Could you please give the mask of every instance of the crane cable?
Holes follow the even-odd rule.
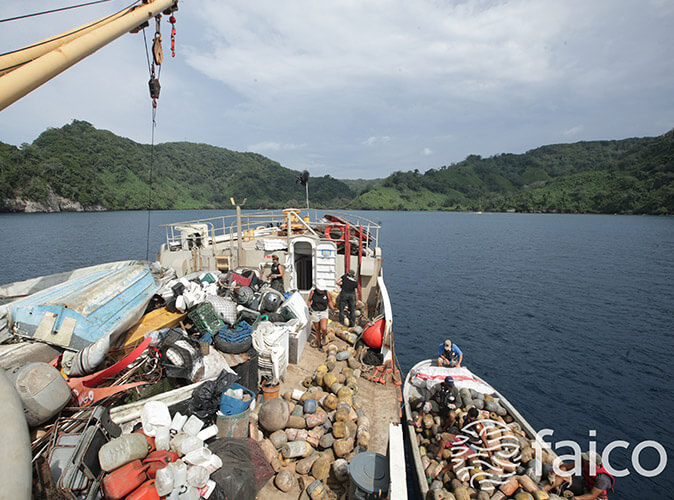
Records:
[[[22,15],[10,18],[0,19],[0,23],[18,20],[48,14],[92,5],[103,3],[111,1],[112,0],[98,0],[90,2],[64,7],[54,9],[30,14]]]
[[[149,260],[150,233],[152,200],[153,174],[154,160],[156,119],[157,101],[159,97],[160,89],[159,78],[163,60],[163,53],[161,43],[161,13],[155,17],[156,25],[153,39],[152,54],[152,60],[150,57],[145,27],[142,29],[147,63],[150,76],[149,85],[150,96],[152,100],[151,137],[151,154],[150,158],[147,209],[146,260]],[[175,57],[175,36],[176,32],[175,27],[176,19],[172,14],[169,19],[172,26],[171,39],[171,45],[172,57]],[[155,67],[157,67],[156,76],[155,73]]]
[[[153,176],[156,120],[157,102],[160,87],[158,77],[161,71],[161,67],[162,57],[157,58],[157,53],[161,53],[161,47],[160,24],[161,14],[156,17],[156,28],[153,43],[153,57],[151,61],[147,43],[146,30],[143,28],[143,35],[147,62],[150,75],[149,85],[152,102],[151,129],[151,153],[149,165],[149,178],[148,187],[147,210],[146,249],[146,258],[149,262],[151,219]],[[157,76],[155,76],[155,62],[158,67]]]

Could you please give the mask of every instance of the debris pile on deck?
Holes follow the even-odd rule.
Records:
[[[45,304],[33,300],[30,315],[39,316],[35,325],[7,323],[15,335],[0,350],[0,360],[22,401],[32,441],[34,498],[109,499],[145,499],[254,498],[271,479],[279,492],[303,491],[312,498],[333,498],[344,495],[348,486],[348,461],[369,448],[371,425],[358,399],[360,377],[384,383],[394,375],[383,366],[378,374],[360,360],[368,349],[353,347],[362,330],[331,323],[322,364],[297,387],[275,395],[290,363],[298,363],[311,329],[308,308],[299,292],[280,294],[248,272],[200,273],[177,280],[171,269],[152,269],[158,285],[145,294],[141,318],[114,338],[102,332],[85,342],[71,322],[61,321],[63,313],[40,309]],[[110,287],[87,278],[87,286],[109,291]],[[16,353],[24,349],[30,363]],[[86,347],[74,350],[75,341]],[[264,396],[258,393],[260,379]],[[109,300],[101,294],[96,300]],[[59,342],[48,342],[53,335]]]
[[[526,434],[494,395],[463,387],[458,389],[460,382],[451,390],[444,384],[431,378],[415,384],[421,395],[410,397],[410,406],[412,410],[412,424],[417,434],[411,438],[413,443],[416,439],[429,488],[427,498],[435,500],[503,500],[507,499],[526,500],[560,499],[557,495],[545,492],[542,488],[552,470],[553,456],[537,446],[535,440],[528,439]],[[472,407],[477,414],[477,419],[470,421],[468,414]],[[440,395],[443,390],[453,395],[444,399]]]

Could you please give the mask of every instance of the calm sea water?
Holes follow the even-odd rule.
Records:
[[[664,447],[669,461],[674,461],[674,368],[674,218],[612,216],[381,212],[362,212],[364,216],[382,224],[381,245],[384,250],[385,277],[393,305],[398,357],[405,372],[420,360],[433,357],[444,338],[452,338],[463,350],[465,363],[503,392],[535,428],[553,430],[547,441],[558,445],[558,454],[573,453],[559,442],[572,439],[585,451],[593,440],[599,452],[616,439],[624,442],[611,453],[611,465],[630,474],[617,480],[615,499],[674,499],[674,466],[669,464],[661,474],[648,478],[639,474],[632,461],[634,449],[644,441],[656,441]],[[147,213],[137,212],[61,214],[0,214],[0,284],[112,260],[146,258]],[[166,236],[159,224],[219,215],[222,211],[152,212],[148,247],[154,253]],[[638,455],[640,467],[653,471],[661,460],[654,447],[646,445]]]

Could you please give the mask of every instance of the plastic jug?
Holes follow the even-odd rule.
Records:
[[[119,468],[104,477],[102,481],[102,485],[106,500],[120,500],[144,483],[148,478],[146,472],[147,466],[142,464],[140,460],[135,460]]]
[[[173,469],[167,466],[167,467],[157,470],[155,478],[155,486],[158,494],[162,497],[168,495],[173,489]]]
[[[198,465],[203,466],[209,463],[212,453],[208,448],[204,447],[191,451],[184,456],[184,461],[191,465]]]
[[[179,458],[178,454],[168,451],[159,451],[159,450],[149,454],[143,461],[143,464],[147,466],[147,474],[150,479],[154,478],[157,471],[166,467],[170,463],[177,461]]]
[[[203,427],[204,422],[194,415],[191,415],[187,420],[182,429],[182,431],[195,437]]]
[[[171,468],[173,473],[173,483],[174,489],[179,488],[186,484],[187,478],[187,466],[181,459],[168,465],[167,468]]]
[[[187,485],[198,488],[205,486],[209,479],[209,474],[207,470],[203,467],[197,465],[188,467],[187,474]]]
[[[166,426],[156,427],[155,446],[157,450],[163,451],[165,450],[169,450],[170,440],[170,428]]]
[[[160,500],[160,497],[155,486],[155,480],[149,480],[143,484],[129,495],[127,496],[125,500]]]
[[[203,441],[194,436],[184,433],[179,433],[172,440],[170,445],[171,449],[181,455],[185,455],[192,451],[203,447]]]
[[[99,450],[98,455],[101,467],[105,472],[110,472],[134,460],[144,458],[148,453],[148,449],[146,437],[139,433],[134,433],[130,434],[124,434],[104,444]]]
[[[170,425],[170,429],[171,435],[175,435],[180,432],[181,432],[183,427],[186,422],[188,417],[178,412],[174,415]]]
[[[156,428],[162,426],[170,426],[172,421],[168,407],[165,403],[158,401],[149,401],[144,406],[141,412],[141,421],[144,433],[148,436],[154,437],[156,432]]]
[[[218,427],[217,424],[213,424],[205,428],[200,431],[199,432],[196,437],[202,441],[206,441],[217,435],[218,431]]]

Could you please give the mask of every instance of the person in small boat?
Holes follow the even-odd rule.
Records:
[[[271,287],[280,292],[284,294],[284,286],[283,282],[284,272],[284,266],[279,263],[279,258],[276,254],[272,254],[272,263],[270,276],[270,283]]]
[[[358,286],[358,283],[355,277],[355,270],[350,270],[336,281],[337,285],[341,287],[341,290],[339,298],[339,322],[344,324],[345,308],[348,307],[349,313],[349,326],[352,327],[355,325],[356,291]]]
[[[463,356],[462,350],[449,339],[439,346],[438,352],[439,356],[438,361],[438,366],[455,367],[461,367]]]
[[[317,282],[307,298],[307,303],[311,311],[311,320],[312,320],[318,347],[321,351],[324,343],[324,338],[327,333],[328,315],[328,309],[335,309],[330,295],[322,282]]]
[[[607,499],[609,491],[613,492],[613,487],[615,483],[615,478],[603,467],[601,455],[593,451],[581,453],[582,467],[582,475],[574,475],[573,470],[576,465],[572,462],[560,464],[559,470],[569,472],[565,474],[560,474],[552,473],[548,479],[549,484],[544,486],[543,490],[547,492],[551,491],[555,492],[559,495],[564,495],[565,490],[573,493],[575,500],[584,500]],[[595,470],[593,475],[589,467],[593,461],[595,465]]]
[[[433,394],[432,399],[438,403],[439,409],[439,414],[441,418],[441,426],[444,432],[455,425],[457,416],[455,410],[462,406],[462,400],[458,389],[455,385],[452,376],[447,376],[439,385],[437,391]]]
[[[486,428],[478,419],[479,413],[475,407],[471,407],[464,417],[461,426],[461,433],[464,439],[466,439],[465,445],[478,454],[482,451],[486,451],[491,458],[492,452],[488,444]]]

